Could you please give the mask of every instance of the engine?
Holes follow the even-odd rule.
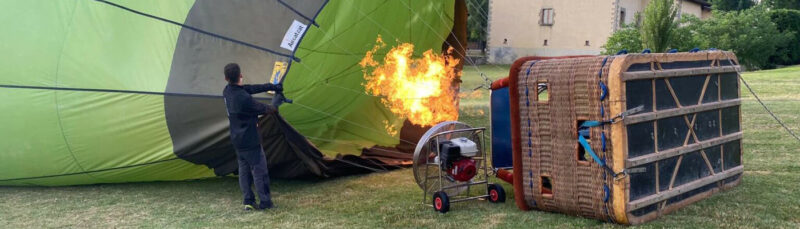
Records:
[[[465,137],[457,138],[441,142],[439,146],[440,152],[440,158],[439,158],[441,169],[447,173],[452,178],[457,181],[470,181],[477,173],[476,161],[472,157],[478,156],[478,151],[477,144]]]

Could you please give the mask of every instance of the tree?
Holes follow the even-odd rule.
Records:
[[[789,65],[800,64],[800,11],[788,9],[779,9],[775,10],[771,10],[769,13],[772,20],[776,25],[778,30],[781,32],[793,33],[790,39],[785,45],[778,48],[778,49],[785,53],[785,55],[780,55],[784,53],[780,53],[770,58],[770,62],[782,65]]]
[[[468,12],[467,26],[468,34],[468,41],[486,41],[487,36],[486,32],[488,23],[487,21],[488,5],[488,0],[467,0]]]
[[[780,32],[776,25],[771,19],[769,14],[763,5],[746,10],[723,12],[724,11],[715,12],[712,17],[702,21],[696,21],[691,24],[688,29],[692,31],[694,37],[698,42],[702,48],[715,48],[733,51],[737,56],[742,64],[748,68],[755,69],[760,69],[773,67],[775,65],[769,61],[771,57],[776,55],[781,56],[786,54],[778,47],[784,47],[792,38],[793,32]]]
[[[752,0],[714,0],[710,1],[712,3],[712,7],[714,10],[729,11],[738,11],[751,8],[752,7],[756,5],[756,2]]]
[[[766,4],[769,8],[774,9],[791,9],[800,10],[800,0],[764,0],[762,4]]]
[[[642,46],[645,47],[650,48],[655,52],[662,52],[667,51],[669,43],[672,39],[673,32],[677,26],[677,23],[675,19],[678,11],[672,0],[651,0],[644,11],[644,20],[642,24],[641,32]]]
[[[631,53],[640,52],[644,49],[642,47],[641,34],[639,28],[632,25],[626,25],[621,29],[617,31],[609,37],[605,45],[602,47],[604,50],[602,54],[605,55],[613,55],[622,50],[626,50]]]

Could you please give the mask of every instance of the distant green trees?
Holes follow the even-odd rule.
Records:
[[[738,11],[751,8],[757,4],[754,0],[711,0],[710,3],[712,4],[712,8],[715,10],[728,11]]]
[[[769,8],[774,9],[791,9],[800,10],[800,0],[763,0],[762,4],[766,4]]]
[[[468,41],[486,41],[487,37],[486,33],[488,24],[487,19],[488,15],[488,6],[489,0],[467,0],[468,16],[467,21]]]
[[[663,52],[669,49],[677,49],[681,51],[687,51],[693,48],[707,49],[714,48],[735,52],[741,63],[751,69],[758,69],[771,68],[777,65],[800,64],[800,11],[783,9],[779,10],[770,9],[765,3],[747,9],[727,11],[715,10],[710,18],[702,20],[692,15],[684,15],[680,21],[675,20],[673,14],[674,6],[665,2],[673,2],[669,0],[652,0],[645,11],[642,26],[627,25],[613,34],[604,46],[604,54],[613,54],[622,49],[626,49],[630,52],[639,52],[646,48],[651,48],[655,52]]]

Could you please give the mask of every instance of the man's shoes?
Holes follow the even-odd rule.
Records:
[[[253,206],[254,205],[249,204],[245,204],[247,205],[244,205],[244,211],[253,211],[257,209]]]
[[[259,205],[259,209],[263,210],[275,208],[275,206],[271,200],[270,201],[264,202],[263,202]]]

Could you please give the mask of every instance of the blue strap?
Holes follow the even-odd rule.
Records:
[[[700,49],[696,47],[692,49],[688,52],[692,53],[695,53],[700,51]]]
[[[610,173],[615,177],[617,177],[618,173],[614,172],[614,170],[607,166],[604,160],[601,160],[595,153],[591,148],[591,147],[588,142],[583,136],[579,135],[578,134],[578,138],[579,142],[584,149],[594,160],[599,165]]]
[[[607,151],[607,147],[606,138],[605,132],[602,132],[601,135],[602,151],[605,152]]]
[[[608,89],[606,85],[601,81],[600,80],[599,85],[601,89],[601,94],[600,99],[601,101],[605,99],[608,94]]]
[[[607,122],[598,121],[590,120],[588,121],[584,121],[581,125],[580,127],[594,127],[603,125]]]
[[[578,138],[578,139],[580,143],[583,147],[586,152],[590,154],[590,155],[594,160],[597,163],[601,166],[605,167],[606,165],[604,161],[600,160],[599,156],[597,156],[591,148],[591,147],[588,142],[583,136],[579,135]]]
[[[641,52],[644,54],[651,53],[652,52],[651,49],[647,48],[648,49],[645,49]]]
[[[615,54],[618,55],[628,54],[628,51],[625,49],[624,49],[620,50],[620,51]]]
[[[598,72],[598,77],[601,78],[602,78],[603,68],[607,62],[608,58],[608,56],[607,56],[603,59],[600,70]]]
[[[676,53],[679,51],[676,49],[672,49],[667,52],[669,53]]]

